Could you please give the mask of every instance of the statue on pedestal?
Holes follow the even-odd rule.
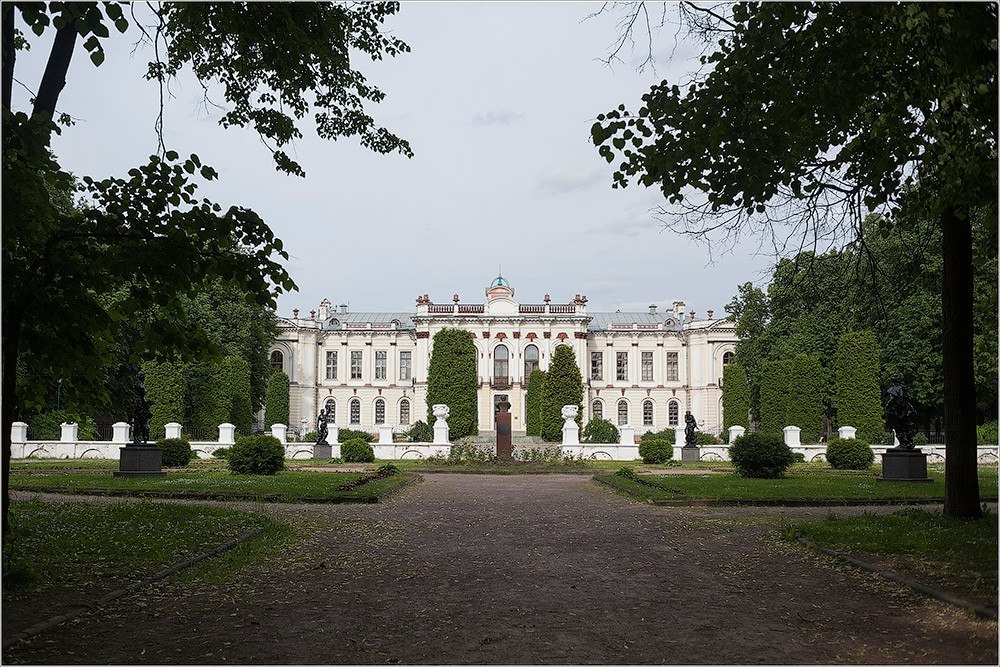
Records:
[[[139,370],[134,386],[132,429],[133,443],[141,446],[148,442],[150,431],[150,421],[152,416],[151,407],[154,401],[146,399],[146,391],[144,385],[145,373]]]
[[[316,444],[327,444],[328,428],[328,421],[332,421],[329,413],[330,409],[329,404],[318,414],[317,421],[317,437]]]
[[[685,447],[696,447],[696,433],[697,423],[694,417],[690,411],[686,411],[684,420],[685,422]]]
[[[906,394],[906,389],[899,374],[893,374],[890,380],[883,417],[887,429],[894,431],[896,439],[900,442],[898,446],[891,448],[896,451],[913,451],[915,447],[914,440],[917,430],[917,413]]]

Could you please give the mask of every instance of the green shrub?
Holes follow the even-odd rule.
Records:
[[[826,457],[831,466],[836,469],[849,470],[864,470],[870,467],[874,461],[874,454],[869,444],[865,441],[857,439],[848,439],[832,438],[827,445]]]
[[[61,423],[78,423],[78,439],[84,441],[92,441],[97,439],[97,427],[93,419],[69,410],[49,411],[38,413],[28,419],[28,436],[30,440],[50,440],[57,441],[61,439]]]
[[[695,432],[696,439],[696,446],[709,446],[721,444],[721,442],[719,438],[708,433],[697,431]]]
[[[347,463],[366,462],[374,462],[374,451],[371,445],[363,439],[357,438],[352,438],[344,442],[341,446],[341,457],[343,461]]]
[[[300,442],[309,443],[313,443],[317,441],[318,437],[318,432],[314,431],[310,431],[301,436]]]
[[[147,362],[141,366],[145,374],[145,385],[147,398],[153,401],[151,408],[150,437],[157,438],[165,436],[165,423],[183,423],[185,415],[184,405],[186,388],[186,363],[169,361],[167,362]]]
[[[749,418],[751,395],[746,372],[743,366],[738,363],[730,363],[723,369],[723,432],[728,433],[729,426],[740,425],[747,428],[750,422]]]
[[[421,420],[414,423],[406,434],[409,442],[421,442],[428,443],[433,442],[433,427]]]
[[[236,426],[237,431],[249,432],[253,429],[254,418],[251,395],[251,366],[247,360],[239,356],[227,356],[223,361],[221,369],[220,381],[226,385],[226,398],[228,410],[228,422]]]
[[[541,409],[546,372],[536,368],[531,373],[528,379],[528,385],[525,394],[525,422],[526,436],[541,436]]]
[[[977,441],[979,445],[994,446],[998,444],[998,420],[993,420],[977,427]]]
[[[428,369],[426,399],[428,423],[433,421],[433,404],[443,404],[450,407],[450,415],[447,421],[452,439],[478,434],[478,376],[477,369],[478,353],[473,342],[473,336],[467,331],[459,329],[443,329],[434,335],[432,342],[431,356]]]
[[[564,421],[561,414],[563,406],[572,405],[579,406],[576,420],[578,427],[582,420],[583,387],[581,374],[576,362],[576,356],[569,345],[562,344],[557,346],[552,356],[550,365],[544,381],[540,411],[541,434],[544,440],[551,442],[561,442]]]
[[[793,452],[792,454],[794,463],[805,463],[805,457],[804,453],[800,452]]]
[[[273,475],[284,468],[284,448],[278,439],[272,436],[239,436],[229,452],[228,459],[229,468],[233,473],[265,475]]]
[[[929,441],[927,435],[923,433],[917,433],[914,437],[914,442],[915,446],[923,446],[928,445]]]
[[[380,477],[387,477],[395,475],[400,474],[399,468],[392,464],[385,464],[376,469],[375,474]]]
[[[618,443],[620,439],[619,431],[611,421],[592,416],[582,431],[582,441],[586,443],[597,444],[609,444]]]
[[[760,431],[782,436],[784,427],[791,425],[800,427],[803,441],[813,441],[822,431],[823,395],[823,371],[818,356],[799,354],[793,358],[767,362],[761,367],[759,384],[760,398]]]
[[[637,476],[635,471],[632,467],[628,466],[623,466],[617,470],[613,475],[623,477],[633,480],[637,480]]]
[[[844,333],[840,336],[834,361],[837,413],[839,424],[855,426],[859,438],[868,441],[883,430],[881,393],[879,377],[880,373],[879,350],[875,335],[869,330]]]
[[[183,438],[171,438],[156,441],[156,446],[160,448],[162,452],[162,465],[168,467],[186,467],[194,455],[189,442]]]
[[[673,446],[664,440],[654,440],[656,439],[645,442],[641,442],[639,448],[639,453],[644,463],[649,464],[660,464],[665,463],[673,457]]]
[[[230,453],[230,448],[226,447],[222,447],[213,451],[212,456],[215,458],[223,459],[227,459]]]
[[[640,439],[640,443],[659,442],[664,442],[671,445],[676,445],[674,429],[670,428],[659,431],[651,431],[643,434]]]
[[[757,432],[738,437],[729,449],[730,457],[734,467],[739,475],[750,478],[762,478],[769,479],[781,477],[794,460],[792,451],[783,441],[782,437],[772,434]]]
[[[345,428],[339,430],[338,437],[338,441],[345,443],[351,440],[359,439],[367,443],[374,442],[375,436],[367,432],[363,431],[355,430]],[[317,435],[314,431],[312,441],[315,441]]]
[[[265,413],[264,417],[266,426],[269,427],[273,424],[278,423],[288,425],[289,419],[289,400],[290,396],[289,385],[289,378],[284,372],[276,370],[269,377],[265,394]]]

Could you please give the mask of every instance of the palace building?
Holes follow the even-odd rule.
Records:
[[[665,313],[652,304],[647,312],[588,312],[586,296],[577,295],[567,303],[553,303],[547,294],[541,303],[518,303],[509,282],[499,275],[486,290],[484,303],[462,303],[456,293],[449,303],[433,303],[426,294],[417,297],[415,312],[354,312],[325,300],[307,317],[278,318],[279,334],[270,352],[271,363],[290,377],[290,427],[301,432],[313,430],[318,412],[330,405],[337,426],[372,431],[384,424],[404,432],[417,420],[427,421],[427,375],[435,333],[448,327],[470,331],[479,355],[478,379],[479,433],[493,432],[494,406],[502,400],[509,400],[514,435],[525,433],[524,401],[527,379],[534,368],[546,369],[557,345],[571,346],[584,382],[584,423],[595,415],[635,429],[637,433],[683,425],[684,412],[690,409],[702,431],[718,434],[722,427],[721,380],[724,366],[732,359],[737,339],[732,322],[714,318],[711,309],[700,319],[679,300]]]

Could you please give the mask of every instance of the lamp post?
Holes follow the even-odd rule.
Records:
[[[61,378],[57,380],[57,413],[61,408],[61,387],[63,380]]]

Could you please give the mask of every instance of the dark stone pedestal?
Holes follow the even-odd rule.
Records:
[[[927,477],[927,455],[916,449],[909,451],[901,451],[891,449],[882,454],[883,471],[882,480],[887,481],[914,481],[929,482],[932,480]]]
[[[332,445],[325,443],[315,443],[313,449],[313,454],[312,458],[315,460],[328,460],[332,459]]]
[[[506,460],[511,459],[513,450],[512,444],[511,413],[504,411],[500,411],[495,414],[496,420],[496,439],[497,457]]]
[[[120,448],[120,469],[112,474],[117,477],[161,476],[166,474],[161,470],[162,464],[162,450],[155,445],[141,445],[131,444]]]
[[[696,446],[691,447],[685,446],[681,448],[681,461],[700,461],[700,448]]]

